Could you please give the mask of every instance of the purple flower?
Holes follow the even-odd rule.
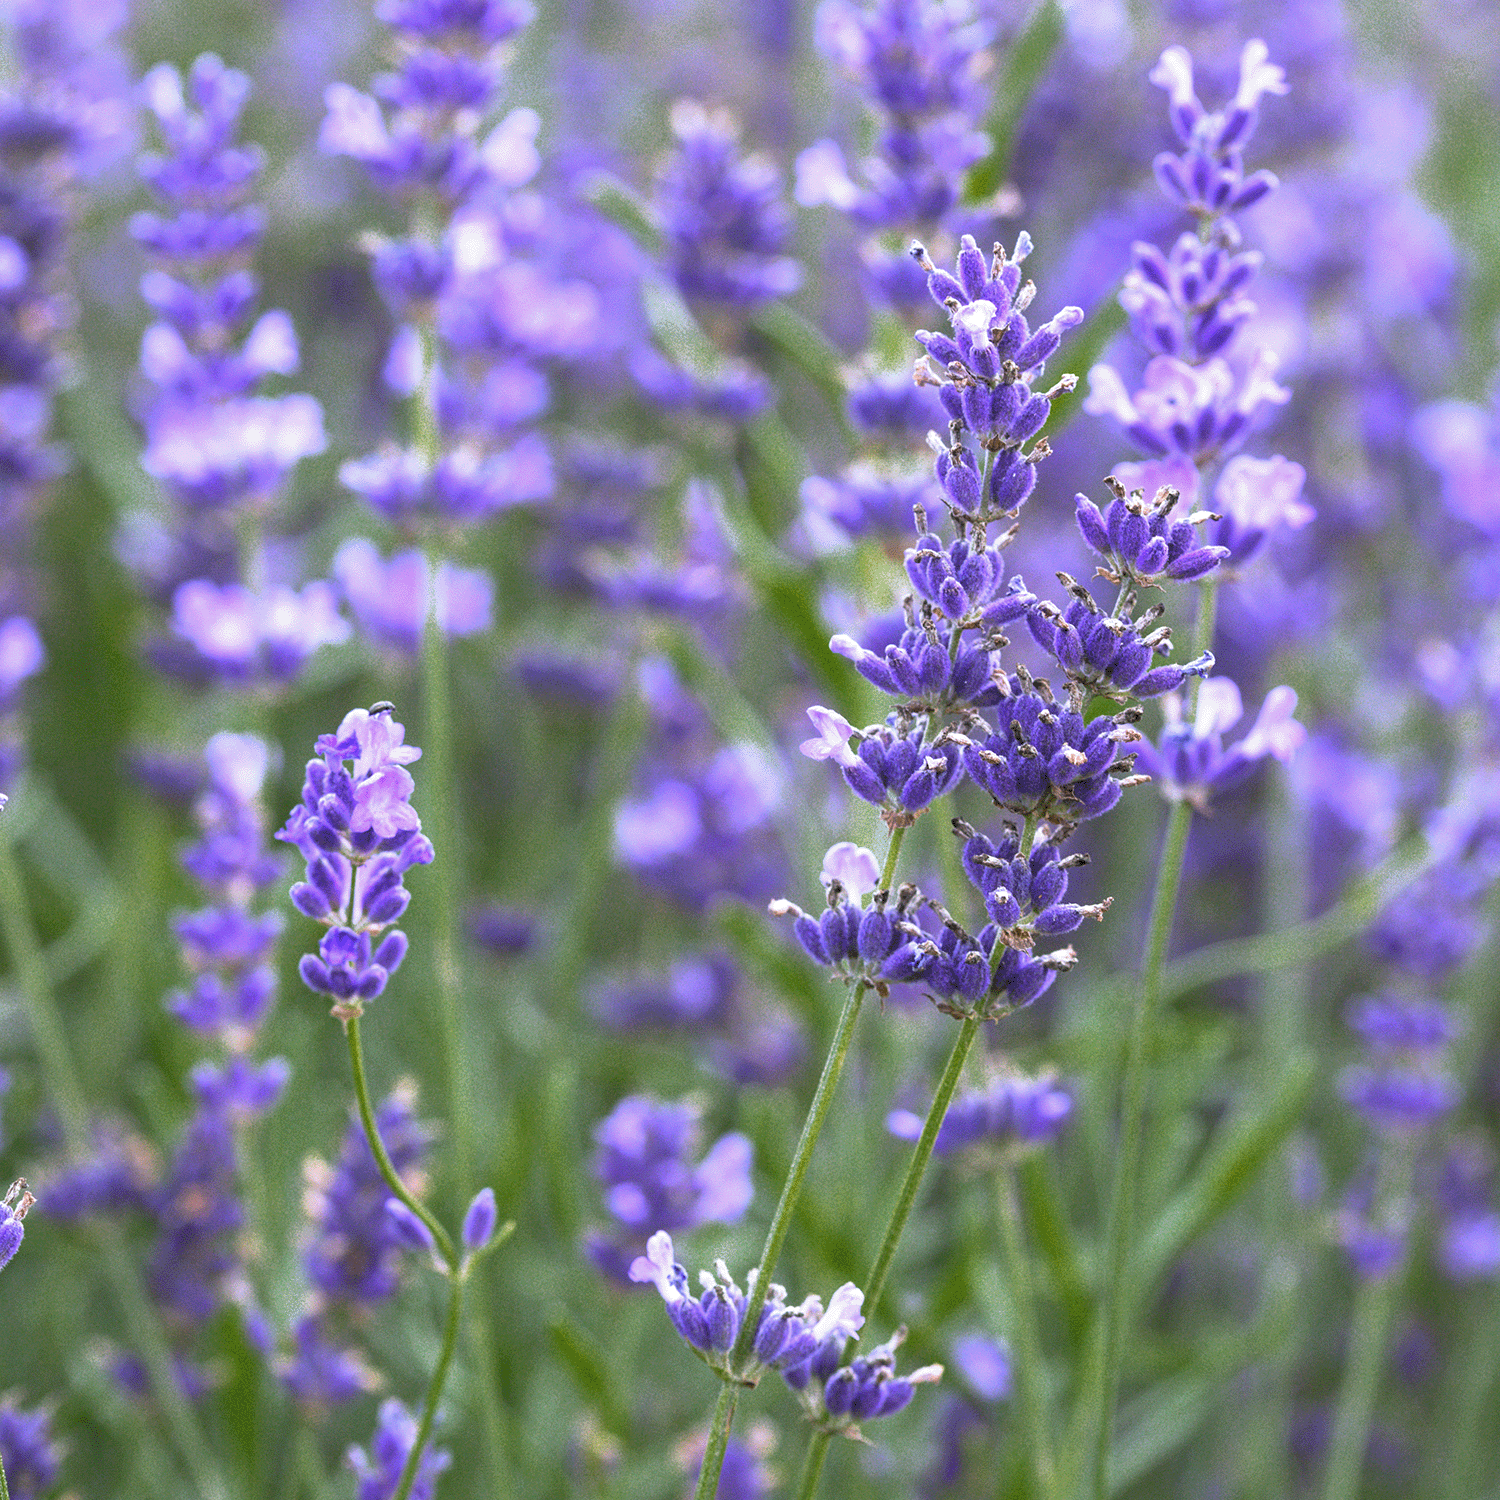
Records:
[[[426,556],[416,549],[395,555],[386,563],[372,542],[364,538],[351,538],[342,544],[334,557],[332,572],[361,628],[377,644],[410,653],[418,651],[429,614],[435,611],[438,627],[450,638],[486,633],[492,626],[494,587],[489,574],[443,562],[437,567],[435,604],[431,574]]]
[[[699,1146],[699,1110],[689,1103],[665,1103],[646,1096],[627,1096],[595,1129],[596,1152],[593,1171],[604,1187],[607,1210],[639,1245],[638,1233],[650,1226],[679,1232],[706,1222],[734,1223],[744,1214],[753,1196],[751,1145],[747,1137],[734,1132],[721,1137],[696,1164],[693,1160]],[[598,1264],[624,1263],[617,1254],[604,1255],[602,1246],[594,1255]]]
[[[782,252],[790,237],[793,220],[782,198],[780,177],[767,157],[740,155],[737,125],[726,112],[707,109],[694,101],[682,100],[673,106],[670,123],[678,145],[657,179],[657,201],[668,246],[670,271],[682,293],[693,300],[745,308],[795,292],[801,281],[800,266]]]
[[[944,1117],[933,1150],[945,1156],[983,1142],[1011,1150],[1053,1141],[1072,1117],[1073,1096],[1049,1074],[1033,1078],[1014,1073],[997,1077],[987,1088],[955,1098]],[[902,1140],[916,1140],[924,1122],[910,1111],[899,1109],[888,1114],[886,1125],[891,1134]]]
[[[306,1200],[313,1233],[302,1259],[310,1283],[332,1306],[353,1307],[380,1304],[395,1295],[400,1280],[402,1239],[385,1209],[391,1193],[378,1169],[358,1120],[350,1119],[336,1168],[317,1161],[309,1166]],[[377,1129],[393,1164],[409,1192],[420,1192],[432,1138],[431,1130],[415,1117],[414,1089],[399,1088],[376,1108]]]
[[[1279,526],[1298,531],[1315,517],[1315,509],[1301,498],[1306,475],[1302,466],[1277,455],[1261,460],[1237,454],[1227,462],[1214,489],[1214,505],[1224,516],[1213,531],[1217,543],[1228,548],[1232,563],[1241,564],[1254,555],[1267,535]]]
[[[875,117],[875,152],[858,164],[856,182],[837,144],[824,140],[805,150],[797,160],[797,200],[804,205],[827,203],[870,229],[934,227],[957,205],[965,170],[987,150],[987,138],[975,128],[986,99],[981,80],[983,49],[992,38],[992,26],[968,5],[932,5],[910,0],[832,0],[818,9],[816,35],[819,50],[852,77]]]
[[[37,1199],[28,1191],[24,1179],[11,1184],[0,1203],[0,1269],[4,1268],[18,1251],[24,1236],[24,1220]]]
[[[984,1401],[997,1402],[1009,1399],[1013,1386],[1013,1364],[1009,1347],[981,1332],[960,1334],[952,1343],[952,1357],[960,1375],[970,1390]]]
[[[0,1402],[0,1463],[3,1467],[11,1500],[38,1500],[56,1485],[60,1469],[60,1454],[52,1439],[50,1414],[46,1409],[30,1412],[21,1409],[8,1398]]]
[[[410,901],[402,879],[411,865],[430,863],[434,852],[409,801],[415,783],[404,767],[420,757],[420,749],[403,744],[405,728],[394,719],[390,704],[348,713],[335,734],[321,736],[316,744],[322,758],[308,761],[302,799],[277,837],[297,846],[307,862],[307,879],[291,888],[292,903],[305,915],[326,925],[317,955],[305,954],[298,968],[307,987],[335,998],[333,1013],[344,1020],[360,1013],[365,1002],[378,996],[406,954],[407,939],[393,927]]]
[[[462,1226],[462,1242],[466,1250],[472,1253],[483,1249],[493,1237],[498,1223],[498,1212],[493,1188],[485,1187],[478,1192],[467,1208]]]
[[[1174,697],[1167,700],[1167,723],[1158,748],[1144,742],[1136,753],[1137,765],[1151,777],[1167,800],[1187,800],[1198,812],[1208,812],[1214,795],[1241,781],[1264,759],[1273,758],[1288,766],[1307,739],[1306,729],[1293,717],[1298,695],[1286,685],[1270,690],[1250,730],[1237,742],[1226,749],[1222,739],[1243,717],[1240,690],[1229,677],[1212,677],[1202,682],[1192,725],[1182,721],[1180,702]]]
[[[394,1500],[404,1466],[417,1440],[419,1423],[401,1400],[390,1398],[381,1404],[369,1452],[358,1446],[351,1446],[345,1456],[357,1479],[356,1500]],[[419,1459],[415,1480],[410,1491],[411,1500],[433,1500],[438,1476],[451,1465],[451,1455],[444,1449],[428,1448]]]
[[[795,1306],[787,1304],[785,1289],[772,1283],[762,1307],[746,1367],[732,1370],[728,1358],[746,1311],[747,1298],[721,1261],[716,1263],[716,1275],[701,1274],[702,1295],[691,1297],[686,1270],[676,1262],[671,1234],[660,1229],[649,1238],[645,1255],[636,1258],[628,1268],[631,1282],[654,1283],[680,1336],[715,1369],[734,1378],[753,1379],[766,1367],[780,1370],[795,1390],[803,1388],[813,1373],[825,1378],[838,1363],[845,1345],[863,1325],[863,1293],[851,1283],[842,1284],[831,1297],[826,1310],[816,1295]]]

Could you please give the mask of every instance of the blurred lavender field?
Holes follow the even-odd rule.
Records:
[[[0,1500],[70,1495],[241,1500],[877,1495],[1054,1500],[1500,1500],[1500,1003],[1493,924],[1500,907],[1500,54],[1492,5],[1200,0],[307,0],[302,4],[4,0],[0,172]]]

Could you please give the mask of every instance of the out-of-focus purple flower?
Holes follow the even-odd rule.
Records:
[[[1413,418],[1412,435],[1419,452],[1441,476],[1443,501],[1450,513],[1490,536],[1500,535],[1500,449],[1493,412],[1470,402],[1452,400],[1425,406]]]
[[[1182,719],[1182,706],[1175,694],[1167,700],[1167,722],[1158,748],[1145,741],[1136,749],[1136,765],[1149,776],[1168,800],[1185,800],[1200,812],[1208,812],[1214,796],[1244,779],[1261,761],[1272,757],[1287,766],[1307,739],[1306,729],[1292,716],[1298,703],[1295,691],[1286,686],[1275,687],[1268,693],[1250,730],[1226,750],[1223,736],[1243,719],[1243,706],[1238,686],[1227,677],[1213,677],[1203,681],[1191,725]]]
[[[25,1411],[8,1397],[0,1403],[0,1463],[3,1467],[11,1500],[38,1500],[56,1485],[60,1470],[60,1455],[51,1433],[51,1415],[45,1410]]]
[[[393,1397],[380,1405],[375,1431],[368,1452],[360,1446],[351,1446],[345,1456],[357,1479],[356,1500],[394,1500],[404,1467],[416,1443],[419,1425],[416,1418],[401,1401]],[[411,1500],[434,1500],[437,1477],[451,1465],[451,1456],[447,1450],[429,1447],[421,1456],[410,1492]]]
[[[933,1151],[944,1156],[984,1142],[1001,1147],[1026,1147],[1054,1140],[1072,1116],[1073,1096],[1050,1074],[1032,1078],[1017,1074],[999,1076],[984,1090],[963,1095],[952,1102],[939,1130]],[[908,1110],[898,1109],[887,1115],[886,1128],[899,1139],[915,1141],[921,1133],[923,1120]]]
[[[952,1343],[952,1358],[959,1374],[969,1389],[983,1401],[997,1402],[1009,1399],[1013,1385],[1013,1366],[1010,1350],[1003,1341],[998,1341],[983,1333],[973,1332],[960,1335]]]
[[[1278,455],[1259,460],[1242,454],[1229,459],[1214,489],[1214,506],[1223,516],[1212,532],[1217,544],[1226,547],[1234,564],[1242,564],[1257,552],[1267,535],[1278,527],[1297,531],[1314,519],[1315,509],[1301,497],[1306,476],[1303,467]]]
[[[172,622],[175,639],[154,644],[151,653],[156,663],[175,675],[201,681],[216,680],[241,685],[292,679],[321,646],[342,643],[351,634],[349,624],[338,612],[335,589],[322,579],[311,582],[298,591],[286,586],[271,586],[257,593],[240,584],[217,585],[205,578],[185,582],[174,592]]]
[[[418,650],[429,614],[434,613],[440,630],[451,638],[485,633],[492,626],[494,585],[488,573],[443,562],[437,566],[434,602],[431,570],[424,552],[414,549],[383,560],[374,544],[365,538],[351,538],[343,543],[334,557],[333,574],[363,631],[377,644],[413,654]]]
[[[470,912],[467,925],[470,936],[477,944],[498,957],[518,956],[531,950],[541,937],[541,922],[535,913],[520,908],[491,903]]]
[[[680,1232],[706,1222],[736,1223],[748,1207],[753,1195],[751,1146],[748,1138],[736,1132],[724,1135],[695,1163],[700,1141],[700,1111],[690,1103],[667,1103],[645,1096],[627,1096],[593,1131],[597,1149],[593,1169],[605,1192],[605,1204],[635,1249],[641,1244],[640,1234],[649,1227]],[[622,1275],[629,1262],[629,1250],[598,1238],[590,1243],[590,1255],[601,1268]]]
[[[778,880],[781,862],[774,824],[784,798],[785,774],[778,757],[755,743],[721,744],[700,703],[684,690],[668,662],[653,658],[641,664],[640,682],[654,721],[635,791],[616,806],[615,847],[618,859],[644,884],[696,909],[720,894],[734,894],[750,900],[764,899]]]
[[[957,206],[966,169],[982,155],[990,142],[975,126],[984,108],[984,49],[994,36],[991,19],[970,3],[937,4],[922,0],[825,0],[817,15],[816,38],[819,51],[852,77],[875,117],[874,150],[850,172],[841,149],[832,141],[819,141],[798,157],[796,197],[804,205],[827,203],[867,228],[931,231]]]
[[[305,1166],[306,1189],[303,1201],[312,1226],[302,1259],[313,1294],[310,1309],[295,1322],[293,1354],[278,1361],[277,1374],[298,1399],[314,1405],[337,1404],[374,1388],[379,1381],[352,1344],[353,1329],[370,1309],[394,1297],[400,1282],[405,1243],[386,1210],[391,1192],[376,1164],[358,1119],[350,1118],[336,1167],[312,1157]],[[392,1163],[409,1192],[421,1193],[433,1133],[415,1115],[415,1089],[403,1083],[375,1108],[377,1128]]]
[[[740,154],[737,127],[731,115],[684,99],[673,106],[670,122],[678,144],[658,177],[656,198],[669,251],[669,270],[684,295],[699,302],[745,308],[795,292],[802,281],[798,262],[782,253],[791,235],[792,219],[784,200],[779,175],[767,157]]]
[[[430,13],[420,4],[385,8],[379,18],[394,34],[397,69],[374,79],[375,97],[338,82],[328,87],[320,148],[359,161],[385,191],[425,201],[421,229],[398,240],[371,239],[373,279],[399,324],[385,368],[388,385],[428,409],[432,430],[424,440],[403,447],[391,444],[342,466],[339,478],[387,519],[406,526],[424,520],[471,522],[547,497],[554,487],[550,453],[538,434],[515,432],[548,405],[547,382],[534,360],[585,351],[597,340],[598,296],[586,282],[560,280],[516,254],[520,235],[506,233],[526,217],[516,194],[538,172],[540,117],[522,106],[485,128],[502,81],[504,50],[500,45],[531,19],[530,7],[498,2]]]
[[[768,381],[748,366],[732,360],[723,361],[711,372],[690,371],[670,363],[653,349],[641,348],[630,354],[629,374],[643,393],[664,410],[687,410],[733,422],[748,422],[766,409],[774,397]]]
[[[1338,1081],[1341,1097],[1379,1130],[1401,1132],[1424,1129],[1452,1110],[1460,1099],[1456,1081],[1445,1067],[1447,1045],[1457,1036],[1454,1021],[1439,1002],[1388,994],[1361,1000],[1349,1010],[1348,1022],[1374,1054],[1369,1064],[1347,1068]]]

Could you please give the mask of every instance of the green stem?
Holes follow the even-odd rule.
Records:
[[[1022,1411],[1040,1498],[1050,1500],[1057,1492],[1056,1464],[1048,1411],[1034,1288],[1026,1244],[1014,1162],[1009,1161],[1000,1169],[997,1194],[1001,1234],[1001,1247],[1012,1307]]]
[[[423,1453],[430,1438],[437,1409],[455,1352],[461,1320],[465,1277],[462,1271],[456,1268],[450,1272],[450,1292],[442,1347],[437,1365],[430,1380],[416,1437],[401,1473],[393,1500],[408,1500],[415,1482]]]
[[[451,1276],[458,1275],[459,1261],[452,1239],[439,1221],[405,1186],[390,1159],[379,1133],[371,1103],[364,1066],[359,1017],[354,1015],[345,1024],[358,1111],[367,1141],[380,1173],[393,1194],[426,1225],[438,1247]]]
[[[0,1500],[10,1500],[8,1487],[4,1470],[3,1460],[0,1460]]]
[[[1481,1285],[1469,1293],[1474,1315],[1468,1318],[1463,1355],[1453,1366],[1448,1409],[1452,1412],[1451,1441],[1434,1454],[1434,1469],[1440,1471],[1440,1482],[1432,1491],[1444,1500],[1463,1500],[1480,1492],[1482,1443],[1488,1446],[1493,1440],[1494,1427],[1484,1420],[1500,1366],[1500,1296],[1492,1285]]]
[[[1120,1380],[1121,1347],[1130,1296],[1128,1264],[1143,1152],[1143,1130],[1148,1087],[1147,1054],[1160,1006],[1165,957],[1174,920],[1192,814],[1186,802],[1176,802],[1171,809],[1152,903],[1144,971],[1132,1011],[1123,1078],[1120,1133],[1107,1220],[1104,1291],[1097,1359],[1097,1409],[1093,1427],[1093,1494],[1096,1500],[1106,1500],[1108,1457],[1112,1434],[1114,1408]]]
[[[715,1500],[739,1395],[739,1387],[731,1381],[722,1381],[712,1418],[709,1433],[694,1495],[694,1500]]]
[[[796,1500],[812,1500],[816,1494],[822,1470],[832,1441],[830,1433],[818,1429],[812,1435],[796,1493]]]
[[[1130,1298],[1128,1264],[1141,1171],[1144,1122],[1149,1080],[1146,1058],[1161,1006],[1166,955],[1175,916],[1192,813],[1187,803],[1179,801],[1172,805],[1153,897],[1143,975],[1133,1005],[1123,1078],[1120,1135],[1106,1229],[1105,1292],[1095,1372],[1097,1379],[1097,1410],[1093,1426],[1092,1480],[1094,1500],[1106,1500],[1108,1493],[1107,1467],[1120,1379],[1121,1349]],[[1212,647],[1217,612],[1217,580],[1210,578],[1200,585],[1194,644],[1195,657]],[[1194,680],[1191,696],[1195,705],[1202,678]]]
[[[52,1102],[59,1113],[70,1152],[81,1158],[92,1148],[88,1110],[58,1007],[50,989],[41,952],[28,916],[23,884],[9,833],[0,821],[0,917],[30,1029]],[[99,1231],[105,1269],[147,1372],[170,1434],[202,1500],[216,1500],[227,1493],[214,1456],[178,1381],[167,1339],[114,1225],[105,1225]]]
[[[742,1367],[750,1351],[777,1262],[818,1139],[837,1088],[869,982],[861,979],[849,990],[759,1259],[755,1285],[747,1299],[745,1313],[729,1358],[730,1368]],[[726,1381],[716,1405],[694,1500],[714,1500],[737,1400],[732,1383]],[[890,890],[906,830],[900,827],[893,829],[881,875],[880,889]]]
[[[941,1125],[962,1073],[965,1062],[982,1024],[981,1018],[970,1016],[964,1020],[949,1056],[875,1259],[864,1285],[866,1315],[873,1315],[877,1308],[902,1234],[913,1207]]]
[[[1379,1383],[1385,1340],[1394,1307],[1398,1278],[1388,1276],[1361,1281],[1352,1314],[1348,1362],[1340,1394],[1323,1489],[1324,1500],[1352,1500],[1359,1490],[1359,1480]]]
[[[433,959],[447,1079],[449,1114],[452,1126],[455,1181],[461,1194],[472,1178],[473,1134],[469,1108],[470,1092],[464,1078],[463,1025],[454,873],[458,857],[455,828],[449,676],[444,637],[436,615],[436,575],[440,560],[435,549],[426,557],[432,591],[423,636],[423,788],[431,837],[440,854],[430,869],[436,923]]]

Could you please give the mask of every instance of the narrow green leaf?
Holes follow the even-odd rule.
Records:
[[[842,423],[846,423],[845,414],[847,394],[839,353],[820,330],[785,302],[777,301],[766,305],[752,314],[749,321],[752,329],[802,373],[823,395]]]
[[[1080,1348],[1090,1319],[1090,1295],[1085,1277],[1078,1260],[1076,1246],[1054,1178],[1051,1157],[1039,1152],[1026,1155],[1017,1167],[1017,1183],[1028,1234],[1040,1250],[1051,1277],[1053,1289],[1062,1307],[1070,1343]]]
[[[1045,432],[1048,437],[1055,437],[1078,415],[1087,391],[1088,372],[1100,358],[1110,341],[1126,326],[1126,316],[1112,291],[1089,314],[1076,333],[1066,339],[1056,359],[1049,363],[1048,378],[1053,381],[1065,374],[1073,374],[1079,382],[1073,392],[1061,394],[1053,400],[1051,415]]]
[[[1218,1383],[1193,1373],[1162,1382],[1124,1406],[1120,1420],[1121,1435],[1111,1448],[1108,1470],[1108,1487],[1111,1495],[1125,1491],[1184,1444],[1194,1435],[1215,1409]]]
[[[1016,135],[1025,109],[1065,36],[1066,26],[1061,6],[1054,0],[1041,0],[1008,51],[985,127],[991,138],[991,151],[969,169],[964,191],[964,202],[978,205],[1001,189],[1009,174]]]
[[[628,1436],[629,1424],[615,1390],[610,1368],[594,1341],[566,1315],[560,1315],[549,1322],[548,1330],[554,1349],[583,1397],[597,1412],[604,1425],[618,1437]]]
[[[1302,1116],[1318,1072],[1311,1059],[1303,1056],[1288,1063],[1283,1077],[1261,1107],[1243,1116],[1230,1127],[1221,1142],[1210,1149],[1200,1167],[1161,1214],[1138,1253],[1134,1273],[1137,1296],[1143,1295],[1172,1261],[1234,1203],[1296,1127]]]
[[[600,170],[588,175],[582,185],[582,195],[607,219],[622,229],[643,249],[655,257],[661,257],[665,252],[665,242],[651,207],[632,187],[610,172]]]
[[[723,365],[723,356],[699,323],[676,288],[662,276],[647,275],[642,277],[640,284],[643,308],[653,337],[666,355],[684,368],[703,377],[709,377]]]

